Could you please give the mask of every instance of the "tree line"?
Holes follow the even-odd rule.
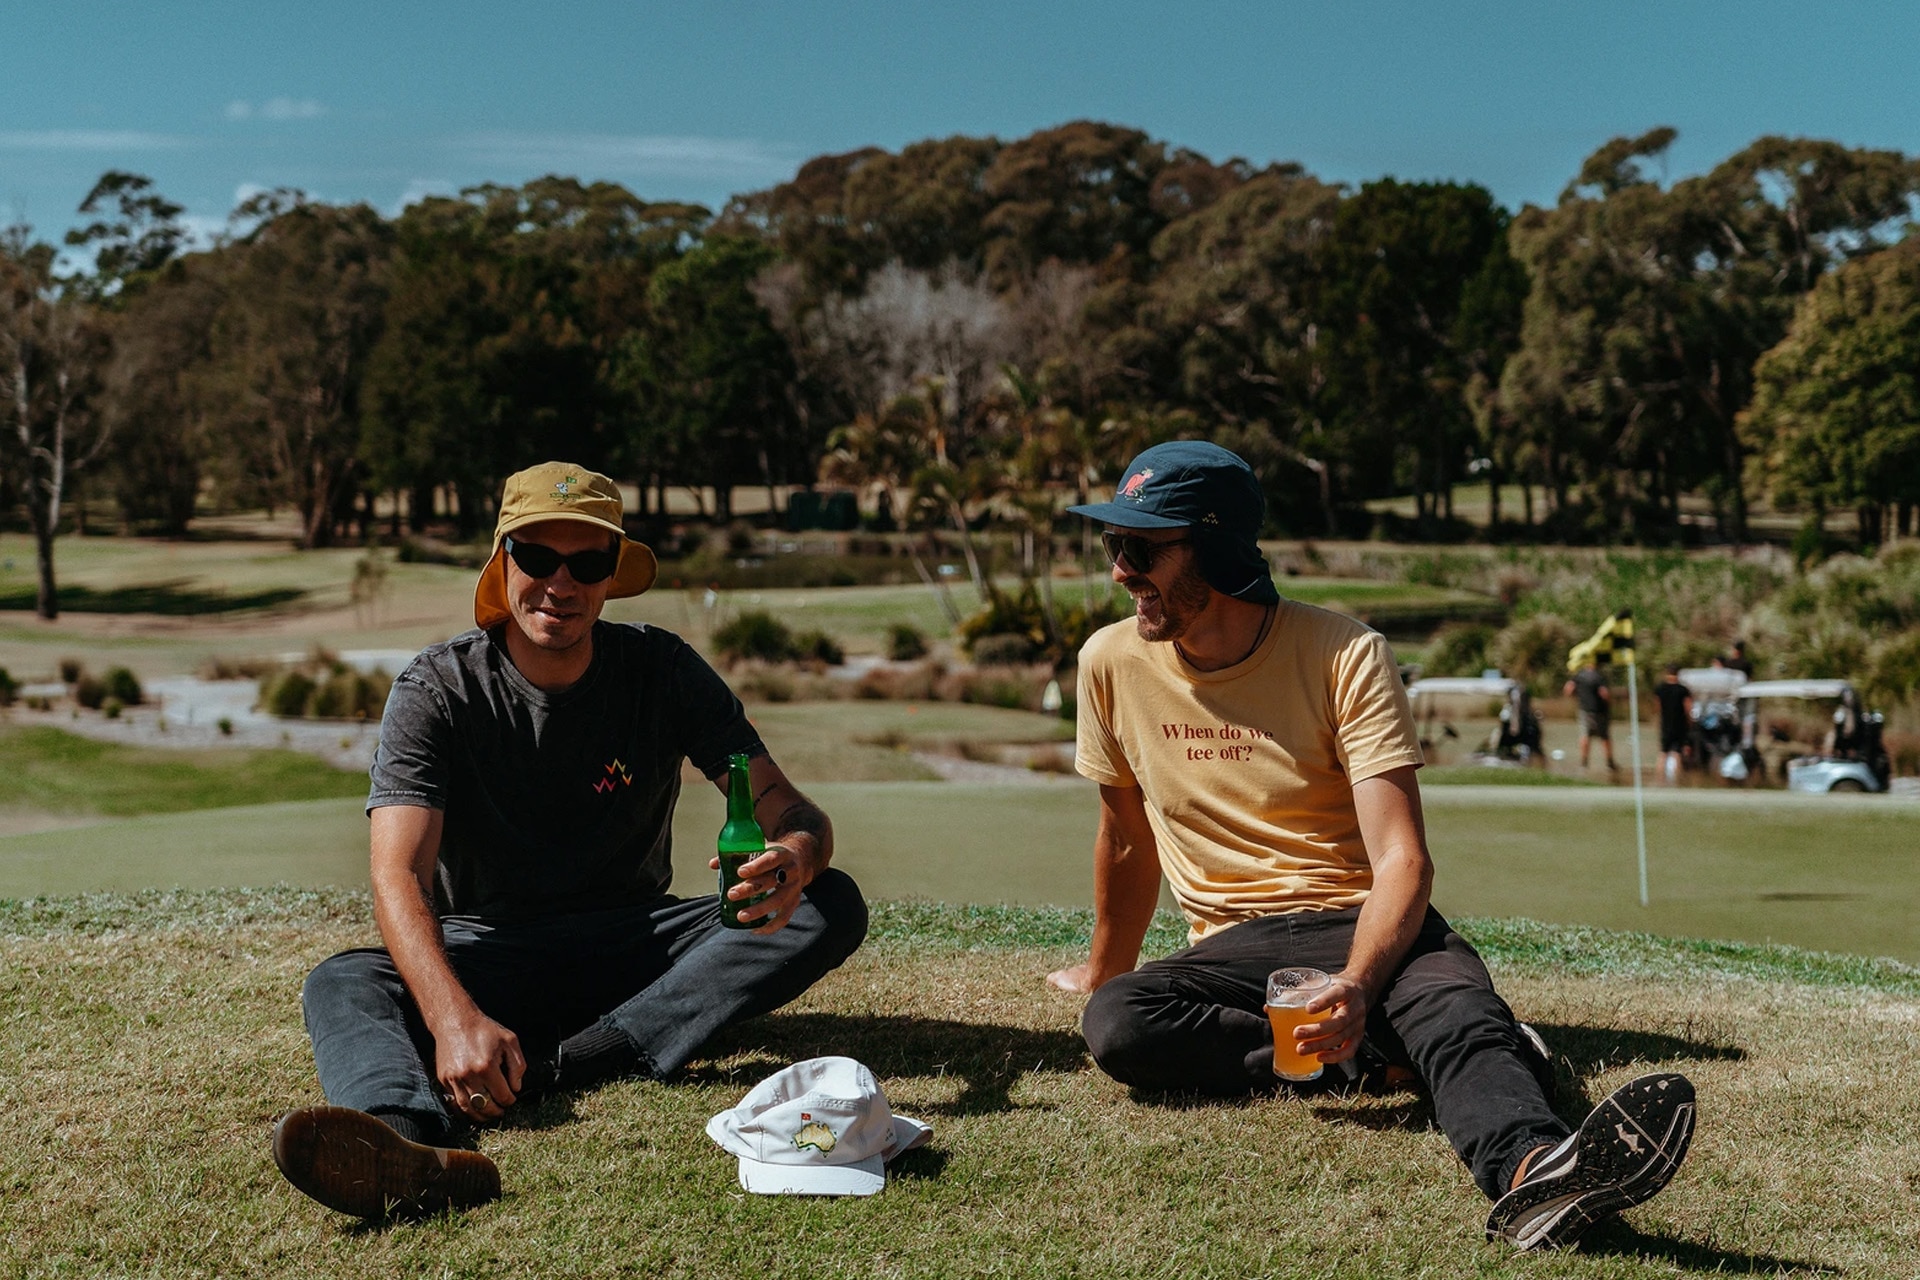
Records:
[[[181,534],[201,501],[298,509],[308,547],[368,530],[380,495],[400,528],[443,516],[469,534],[485,529],[503,475],[540,456],[568,456],[636,482],[648,518],[677,485],[715,493],[721,520],[734,485],[856,486],[879,525],[950,528],[964,542],[986,522],[1051,532],[1059,496],[1086,497],[1144,444],[1176,435],[1209,437],[1247,456],[1268,486],[1274,533],[1364,533],[1368,498],[1413,494],[1415,537],[1455,533],[1454,492],[1469,477],[1488,483],[1496,536],[1660,543],[1680,537],[1682,496],[1704,496],[1723,538],[1742,539],[1753,494],[1813,511],[1855,510],[1867,541],[1909,531],[1920,477],[1920,239],[1906,239],[1920,196],[1920,165],[1899,153],[1764,137],[1695,179],[1658,181],[1673,130],[1613,140],[1589,157],[1553,206],[1509,212],[1476,184],[1379,180],[1348,189],[1292,165],[1217,161],[1124,127],[1080,121],[1013,141],[959,137],[817,157],[777,187],[736,197],[718,212],[558,176],[422,200],[393,217],[279,190],[245,202],[213,245],[192,248],[174,206],[140,176],[110,171],[79,206],[85,221],[65,236],[79,270],[24,226],[0,235],[0,487],[40,540],[43,614],[53,607],[52,544],[79,484],[129,531]],[[1500,485],[1525,484],[1521,511],[1500,509]]]

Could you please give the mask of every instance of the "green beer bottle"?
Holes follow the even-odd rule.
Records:
[[[740,882],[739,866],[764,852],[766,844],[762,829],[755,818],[749,776],[749,757],[744,753],[729,756],[729,775],[727,819],[718,837],[719,886],[721,923],[728,928],[748,929],[757,928],[762,921],[744,922],[737,917],[740,910],[765,901],[766,894],[737,901],[727,898],[728,890]]]

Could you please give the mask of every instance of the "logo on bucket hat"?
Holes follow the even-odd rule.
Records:
[[[477,581],[474,602],[475,625],[489,630],[511,617],[507,602],[502,548],[505,538],[528,525],[557,520],[598,526],[619,538],[619,558],[606,596],[611,599],[639,595],[652,585],[657,573],[657,560],[648,546],[626,537],[623,522],[623,506],[619,488],[611,478],[575,464],[554,461],[527,468],[510,476],[504,484],[490,558]]]
[[[760,1082],[733,1108],[711,1118],[705,1131],[722,1148],[738,1157],[740,1186],[757,1194],[872,1195],[885,1188],[885,1164],[901,1153],[925,1143],[931,1136],[930,1125],[892,1112],[883,1090],[868,1067],[848,1057],[822,1057],[795,1063]]]

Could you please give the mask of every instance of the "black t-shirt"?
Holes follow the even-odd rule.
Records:
[[[440,915],[483,919],[528,918],[628,904],[666,893],[671,881],[671,819],[685,759],[710,778],[724,771],[728,754],[765,752],[739,701],[707,663],[678,636],[655,627],[601,621],[593,629],[593,659],[583,679],[560,693],[542,692],[517,672],[497,631],[471,631],[420,652],[395,681],[386,704],[367,808],[411,804],[445,811],[436,878],[436,905]]]
[[[1609,703],[1604,699],[1601,691],[1607,687],[1607,677],[1597,668],[1582,668],[1573,677],[1578,708],[1582,711],[1593,714],[1605,714],[1609,709]]]
[[[1687,733],[1689,726],[1685,702],[1691,695],[1685,684],[1663,681],[1655,686],[1654,693],[1660,704],[1660,725],[1663,738],[1671,739],[1681,737]]]

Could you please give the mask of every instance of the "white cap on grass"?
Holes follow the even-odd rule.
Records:
[[[885,1189],[885,1162],[931,1138],[931,1127],[908,1117],[893,1114],[882,1089],[868,1068],[849,1057],[821,1057],[787,1066],[756,1085],[737,1106],[710,1119],[707,1135],[739,1159],[739,1184],[758,1194],[871,1195]]]

